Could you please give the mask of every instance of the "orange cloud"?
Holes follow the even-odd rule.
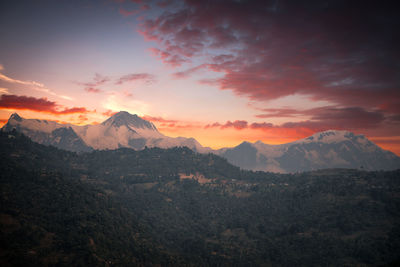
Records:
[[[105,111],[107,112],[100,113],[105,116],[110,117],[116,114],[117,112],[118,114],[118,112],[110,110]]]
[[[63,107],[55,102],[50,101],[46,98],[38,98],[26,96],[8,95],[2,95],[0,99],[0,109],[28,110],[40,112],[44,112],[56,115],[61,115],[79,113],[87,113],[88,111],[86,108],[82,107],[64,108],[60,110]]]

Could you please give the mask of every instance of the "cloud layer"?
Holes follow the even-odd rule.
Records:
[[[386,116],[400,114],[400,54],[397,49],[400,45],[400,21],[394,7],[387,2],[378,4],[373,1],[263,1],[205,1],[188,0],[183,3],[175,2],[172,9],[170,4],[156,18],[148,16],[143,22],[140,31],[146,39],[156,41],[157,47],[151,51],[167,64],[174,66],[186,66],[185,63],[201,63],[174,74],[175,78],[184,78],[205,67],[222,74],[222,78],[201,80],[205,83],[212,84],[223,90],[231,90],[236,94],[257,101],[268,101],[296,94],[306,96],[314,100],[324,100],[344,108],[373,112],[377,110]]]
[[[222,124],[217,122],[204,126],[205,129],[214,128],[226,129],[231,128],[238,130],[248,129],[261,130],[278,134],[283,132],[287,135],[289,132],[291,137],[299,136],[304,137],[315,132],[333,129],[344,130],[365,130],[377,128],[384,122],[385,118],[382,112],[378,111],[370,112],[358,107],[343,108],[333,107],[323,107],[304,110],[286,109],[264,109],[264,111],[269,113],[257,115],[260,118],[281,117],[310,116],[310,119],[296,122],[287,122],[277,125],[266,122],[254,122],[252,123],[244,120],[228,121]]]

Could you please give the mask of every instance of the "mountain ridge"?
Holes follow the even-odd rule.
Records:
[[[215,150],[202,146],[195,138],[178,137],[174,138],[166,136],[159,132],[153,123],[124,111],[115,114],[100,124],[80,126],[71,124],[60,124],[53,121],[21,118],[17,113],[13,113],[1,130],[10,132],[13,128],[26,135],[36,142],[78,152],[88,152],[93,150],[116,149],[122,147],[126,147],[139,150],[149,147],[169,148],[179,146],[185,146],[197,152],[204,153],[212,153],[224,157],[231,163],[244,169],[286,173],[331,168],[350,168],[372,170],[390,170],[400,168],[400,157],[389,151],[384,150],[369,140],[363,135],[357,135],[349,131],[339,130],[329,130],[316,133],[308,137],[284,144],[278,145],[265,144],[261,141],[254,142],[244,141],[236,147],[226,148]]]
[[[57,142],[49,141],[44,141],[50,139],[54,131],[60,128],[66,128],[70,127],[78,137],[82,146],[60,147],[61,148],[77,152],[88,151],[88,147],[92,149],[116,149],[120,147],[127,147],[138,150],[148,147],[155,147],[166,148],[178,146],[186,146],[195,151],[202,152],[207,152],[211,150],[200,145],[195,139],[191,138],[179,137],[175,138],[166,136],[159,132],[152,122],[146,121],[138,116],[122,111],[115,114],[100,124],[79,126],[71,124],[62,124],[52,121],[32,119],[25,119],[21,117],[16,113],[12,114],[7,122],[1,130],[10,131],[15,128],[18,131],[22,132],[36,142],[44,144],[51,144],[57,146]]]

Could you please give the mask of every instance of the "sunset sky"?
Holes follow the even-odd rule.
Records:
[[[100,123],[117,111],[124,110],[153,122],[164,135],[194,137],[203,145],[215,148],[237,145],[245,140],[253,142],[259,140],[271,144],[285,143],[308,136],[318,131],[333,129],[349,130],[366,136],[379,145],[400,155],[400,21],[397,7],[388,5],[389,1],[255,1],[189,0],[185,1],[105,0],[47,0],[24,1],[4,0],[0,2],[0,127],[14,111],[22,117],[55,120],[62,123],[89,124]]]

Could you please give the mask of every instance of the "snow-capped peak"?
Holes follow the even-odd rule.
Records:
[[[58,124],[57,122],[44,120],[34,119],[27,119],[20,117],[17,113],[13,113],[10,117],[8,121],[3,127],[3,129],[9,131],[14,128],[18,127],[21,128],[28,129],[31,131],[38,131],[43,132],[50,133],[56,129],[63,127],[68,127],[71,125],[69,124]],[[23,131],[22,131],[25,135],[27,133]]]
[[[108,126],[120,127],[124,125],[135,129],[143,129],[157,131],[157,130],[153,123],[152,123],[141,118],[135,114],[133,115],[125,111],[120,111],[102,123],[103,124],[101,125]]]
[[[306,138],[296,141],[294,142],[297,143],[309,143],[313,142],[330,143],[334,143],[341,142],[346,140],[365,139],[365,135],[356,135],[353,133],[348,131],[340,130],[326,130],[328,131],[318,132]]]
[[[22,118],[16,113],[14,113],[10,116],[9,120],[15,120],[20,122],[21,120],[22,122]]]

